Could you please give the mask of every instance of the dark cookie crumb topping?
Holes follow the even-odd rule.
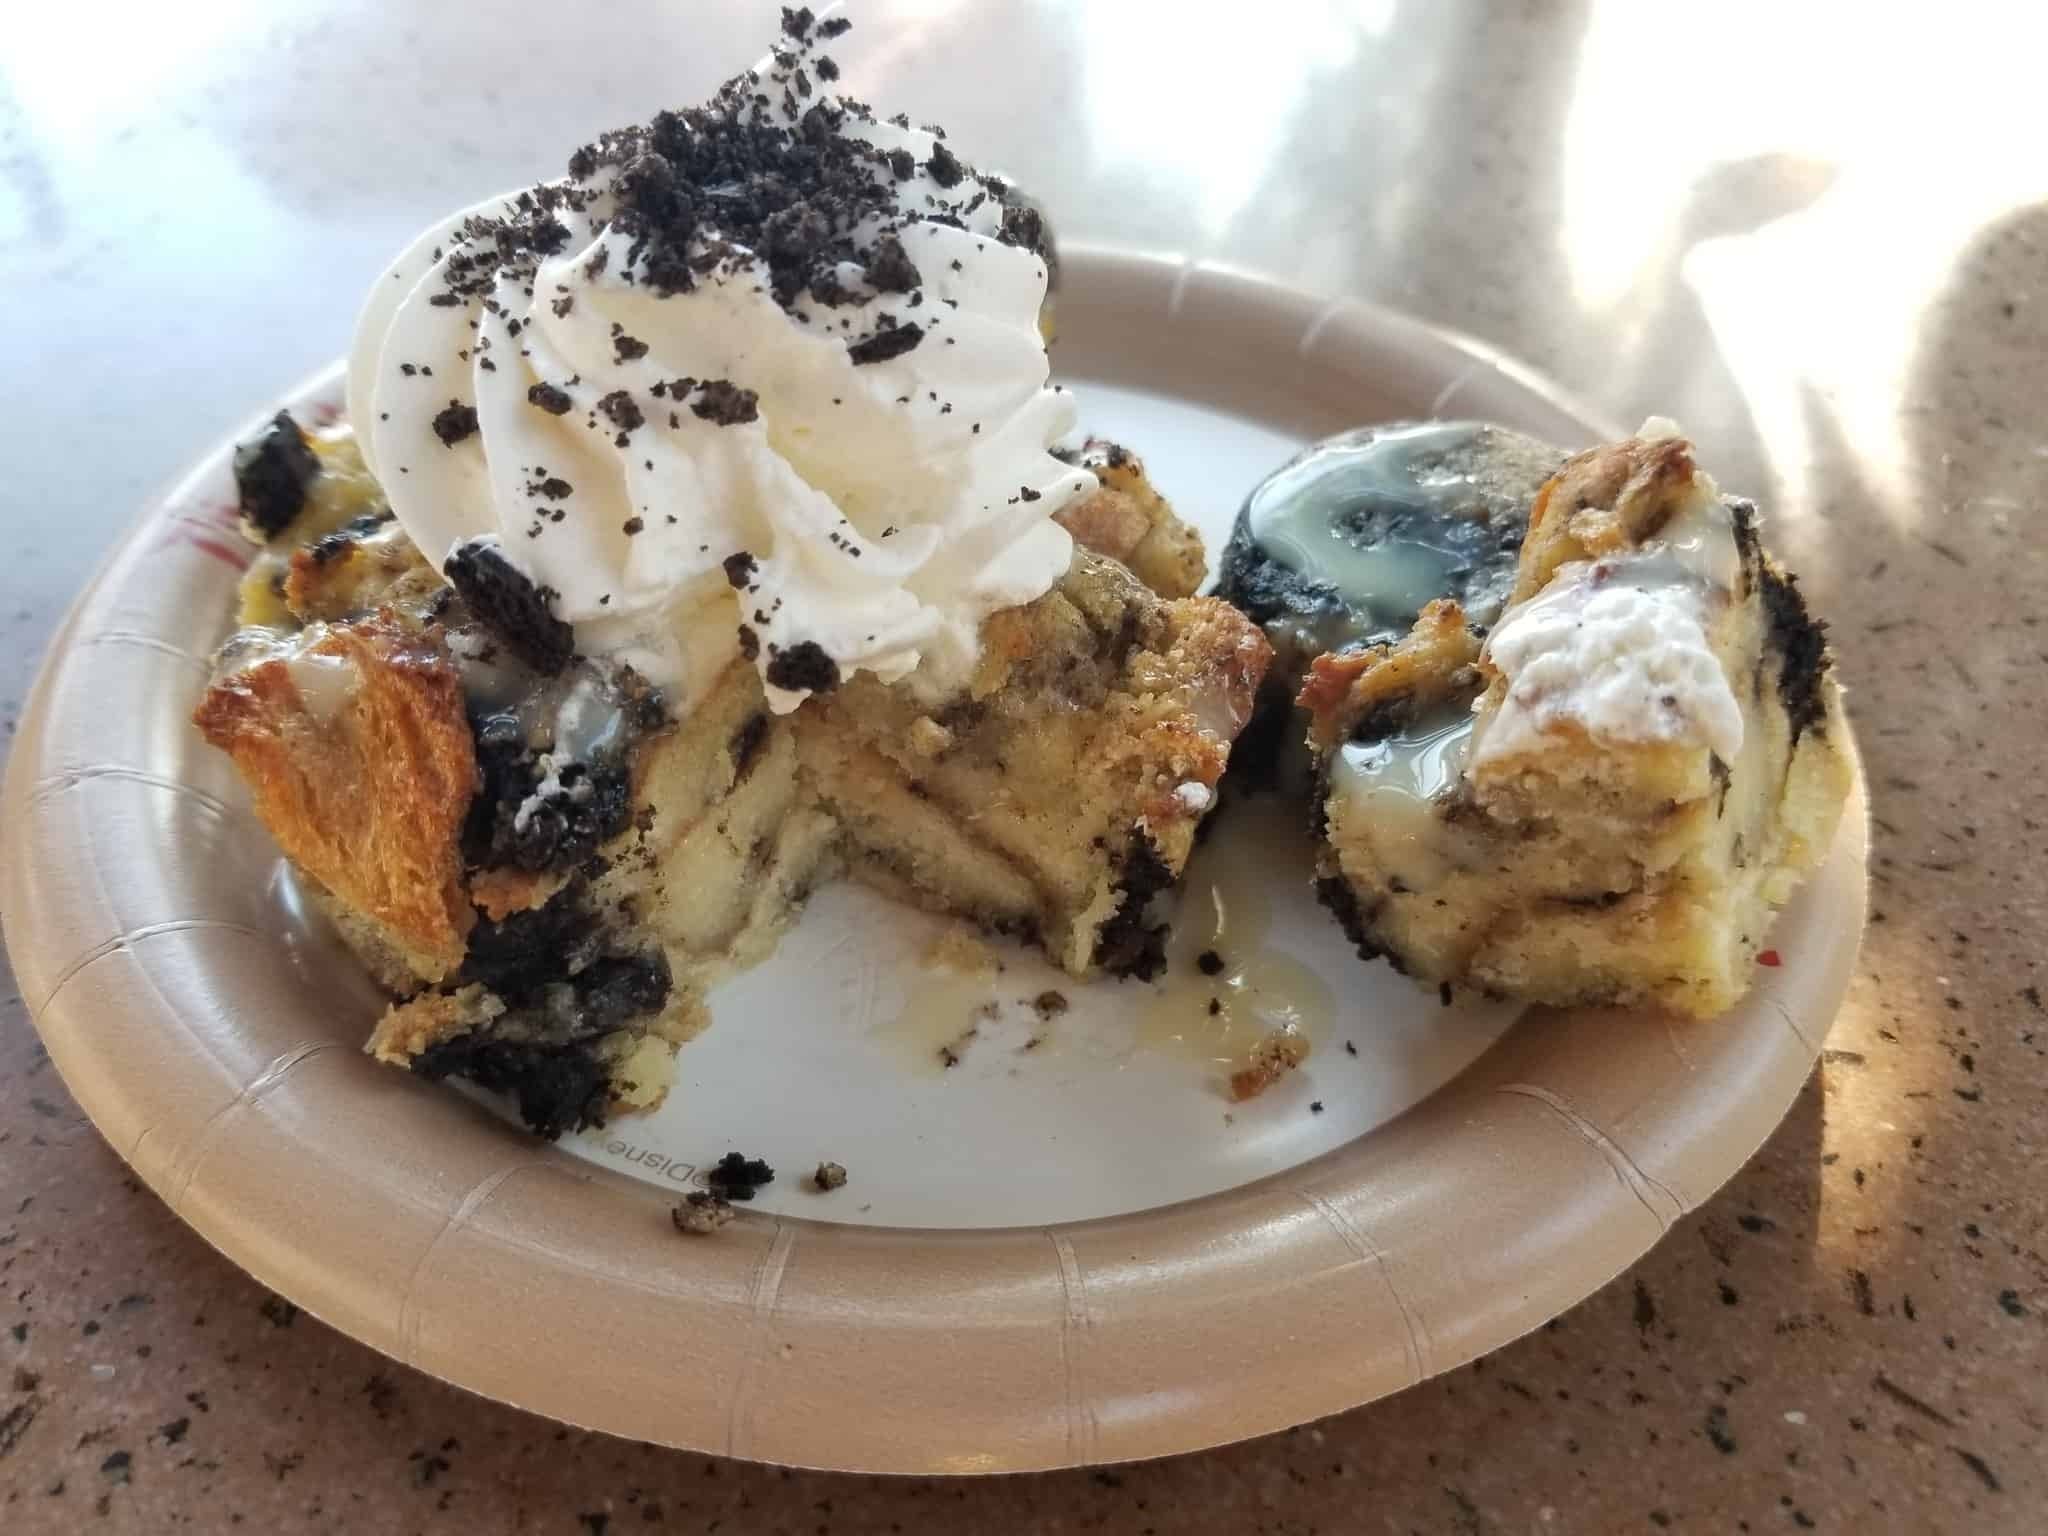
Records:
[[[650,123],[607,133],[570,156],[567,179],[519,193],[502,215],[472,217],[443,265],[446,288],[437,303],[488,298],[502,271],[530,283],[541,261],[565,249],[571,234],[561,215],[582,212],[607,189],[613,201],[610,229],[627,238],[628,278],[663,296],[691,290],[705,277],[756,273],[777,304],[794,314],[807,290],[822,303],[863,302],[870,295],[848,292],[837,270],[848,262],[861,268],[875,293],[917,293],[920,274],[902,246],[901,232],[925,221],[955,225],[992,197],[1005,206],[995,239],[1045,255],[1050,249],[1042,216],[999,179],[978,177],[943,143],[935,144],[923,168],[945,196],[928,196],[915,212],[898,207],[897,185],[915,172],[908,151],[883,151],[846,127],[874,119],[869,108],[851,99],[815,95],[812,79],[835,80],[840,70],[816,46],[846,32],[843,18],[818,24],[803,11],[791,11],[770,68],[728,80],[706,106],[660,113]],[[856,361],[879,361],[916,347],[923,332],[882,318],[874,336],[855,340]],[[613,339],[623,358],[641,355],[639,341],[620,332]],[[607,263],[609,247],[599,245],[589,265],[593,277]]]
[[[728,379],[708,380],[698,386],[696,397],[691,403],[691,409],[696,416],[722,426],[743,424],[759,419],[756,391],[739,387]]]
[[[854,365],[867,365],[889,360],[909,352],[921,343],[924,333],[922,327],[914,321],[881,329],[871,336],[849,345],[847,352]]]
[[[774,649],[766,673],[767,682],[778,688],[793,692],[804,691],[824,693],[838,686],[841,677],[837,664],[817,642],[805,640],[784,648]]]
[[[596,409],[620,429],[621,442],[627,434],[643,425],[645,419],[641,408],[628,391],[621,389],[609,392],[598,400]]]
[[[551,601],[559,595],[547,586],[538,586],[515,567],[489,539],[476,539],[457,546],[445,561],[443,573],[477,619],[518,658],[543,675],[554,676],[566,666],[574,653],[574,629],[552,613]]]
[[[451,399],[449,404],[434,416],[432,423],[433,430],[444,446],[451,447],[475,434],[478,429],[478,414],[475,407]]]
[[[748,1158],[736,1151],[727,1153],[706,1172],[706,1181],[714,1193],[730,1200],[751,1201],[758,1189],[774,1181],[774,1170],[764,1160]]]
[[[320,473],[320,461],[290,413],[281,409],[258,436],[237,446],[232,460],[242,527],[253,540],[261,543],[283,531],[303,508],[309,486]]]

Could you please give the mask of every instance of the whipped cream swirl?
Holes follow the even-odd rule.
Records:
[[[737,654],[756,662],[774,708],[785,711],[854,668],[944,694],[965,682],[988,614],[1042,596],[1070,565],[1072,539],[1052,517],[1095,482],[1048,451],[1074,424],[1071,396],[1052,388],[1038,317],[1048,284],[1048,246],[1036,213],[953,157],[941,138],[818,91],[837,71],[815,46],[840,23],[788,35],[769,67],[731,81],[708,106],[608,136],[575,155],[567,178],[465,211],[423,233],[380,280],[361,316],[350,366],[349,403],[367,458],[410,537],[437,565],[470,540],[489,539],[575,629],[579,648],[632,661],[686,712]]]

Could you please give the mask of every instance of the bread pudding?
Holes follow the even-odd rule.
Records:
[[[1536,494],[1505,606],[1484,634],[1454,598],[1433,600],[1400,640],[1315,658],[1301,693],[1315,762],[1319,890],[1365,955],[1384,956],[1422,982],[1553,1004],[1646,1004],[1694,1017],[1721,1013],[1746,991],[1772,912],[1827,851],[1853,776],[1846,724],[1825,638],[1790,576],[1762,549],[1754,505],[1722,495],[1669,422],[1651,421],[1638,437],[1573,456]]]
[[[468,210],[422,234],[372,290],[350,365],[348,425],[310,434],[282,414],[236,455],[244,528],[262,547],[196,723],[235,760],[280,847],[393,1002],[368,1042],[379,1059],[509,1094],[532,1129],[553,1136],[662,1099],[675,1047],[705,1025],[704,988],[727,969],[761,959],[811,888],[840,875],[1038,945],[1072,974],[1148,975],[1163,937],[1149,905],[1183,867],[1270,656],[1265,637],[1226,602],[1197,596],[1203,552],[1123,446],[1072,439],[1073,399],[1046,384],[1045,308],[1055,256],[1037,206],[957,158],[942,137],[835,95],[828,44],[847,24],[787,10],[773,56],[699,107],[605,136],[573,155],[565,178]]]
[[[959,692],[935,703],[906,686],[855,673],[778,715],[756,666],[737,658],[681,720],[629,665],[547,652],[543,610],[516,574],[471,550],[436,574],[366,487],[345,427],[304,440],[314,464],[304,510],[272,533],[196,722],[243,770],[263,819],[370,972],[397,997],[369,1042],[379,1058],[513,1093],[532,1127],[550,1135],[658,1100],[671,1075],[667,1049],[703,1027],[703,987],[733,965],[761,959],[810,888],[845,873],[901,899],[1031,941],[1073,974],[1152,975],[1164,934],[1145,908],[1185,864],[1269,655],[1259,631],[1218,599],[1160,597],[1121,563],[1081,545],[1051,592],[988,619],[979,664]],[[1112,487],[1075,503],[1076,521],[1120,524]],[[1171,519],[1121,449],[1153,518]]]

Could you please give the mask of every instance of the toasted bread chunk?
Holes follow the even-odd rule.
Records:
[[[194,714],[207,741],[229,753],[253,791],[259,815],[287,854],[342,903],[368,917],[421,981],[441,980],[459,966],[474,916],[463,886],[459,834],[479,777],[458,674],[436,632],[410,628],[385,612],[347,623],[314,626],[290,636],[258,635],[224,653],[224,666]]]

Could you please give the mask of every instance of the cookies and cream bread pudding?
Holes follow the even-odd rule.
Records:
[[[1206,554],[1125,445],[1078,434],[1076,402],[1048,379],[1053,236],[1037,205],[961,160],[943,135],[839,96],[828,46],[847,24],[788,9],[771,58],[700,106],[606,135],[573,154],[563,177],[438,220],[376,277],[348,363],[346,419],[310,431],[282,412],[234,456],[244,532],[259,549],[194,721],[236,764],[302,887],[392,999],[367,1041],[379,1060],[505,1094],[548,1137],[661,1103],[718,978],[766,958],[813,888],[838,877],[1037,946],[1073,976],[1154,977],[1165,962],[1159,896],[1177,883],[1232,764],[1306,803],[1318,892],[1359,949],[1430,985],[1550,1004],[1639,1003],[1704,1017],[1742,996],[1772,912],[1828,849],[1853,770],[1824,631],[1759,541],[1756,509],[1719,491],[1669,422],[1579,455],[1479,421],[1366,426],[1313,445],[1251,490],[1222,555],[1216,596],[1200,596]]]
[[[1453,597],[1432,601],[1398,640],[1316,657],[1301,692],[1315,760],[1319,890],[1365,955],[1384,956],[1420,981],[1552,1004],[1647,1004],[1698,1017],[1722,1012],[1746,991],[1772,913],[1828,850],[1853,777],[1847,729],[1824,635],[1788,574],[1762,549],[1754,505],[1722,494],[1671,422],[1652,419],[1635,438],[1572,456],[1536,493],[1506,600],[1483,630]]]
[[[959,159],[943,136],[836,95],[828,45],[847,25],[792,9],[769,62],[727,84],[708,105],[605,136],[573,155],[565,177],[438,222],[376,279],[349,364],[348,424],[310,433],[282,415],[236,456],[245,528],[262,547],[196,723],[244,772],[260,815],[342,935],[395,999],[369,1041],[378,1058],[510,1094],[535,1131],[556,1135],[662,1099],[676,1046],[705,1024],[704,988],[730,967],[760,959],[813,886],[841,874],[1037,944],[1072,973],[1150,974],[1163,934],[1147,906],[1183,868],[1271,655],[1261,630],[1223,600],[1194,596],[1204,556],[1126,448],[1094,440],[1072,447],[1073,399],[1051,386],[1041,322],[1054,256],[1038,209]]]

